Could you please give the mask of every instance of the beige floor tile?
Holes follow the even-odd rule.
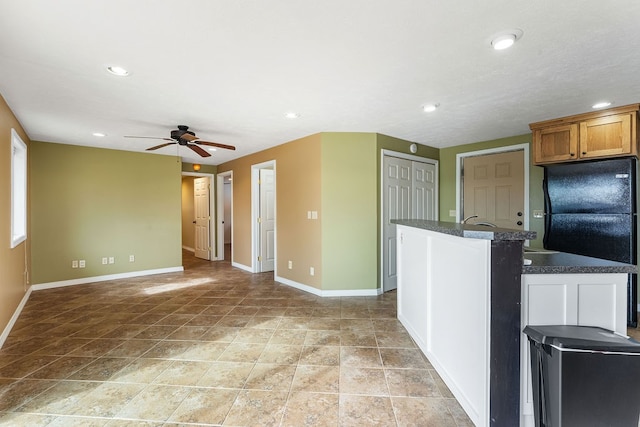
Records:
[[[193,388],[171,416],[169,421],[179,423],[196,423],[221,425],[224,421],[238,394],[238,390],[230,390],[203,388]]]
[[[174,355],[176,359],[198,361],[215,361],[222,354],[229,344],[222,342],[199,341],[190,342],[190,345],[182,353]]]
[[[238,362],[251,362],[255,363],[257,361],[265,347],[265,344],[241,343],[231,343],[218,358],[219,361]]]
[[[140,419],[150,421],[165,421],[170,417],[190,392],[189,387],[180,387],[154,384],[148,386],[132,399],[117,415],[118,418],[123,418]]]
[[[380,358],[380,354],[377,347],[341,347],[340,352],[340,363],[341,367],[355,367],[382,368],[382,363]]]
[[[121,370],[115,375],[112,378],[113,381],[124,382],[143,383],[148,384],[152,382],[174,362],[169,360],[153,359],[137,359],[132,362]]]
[[[448,409],[448,405],[446,399],[425,397],[421,398],[399,397],[393,397],[392,402],[397,421],[399,427],[457,427],[456,422]]]
[[[5,380],[0,386],[0,411],[12,411],[33,399],[46,390],[58,383],[53,380],[26,380]]]
[[[60,416],[52,420],[51,423],[47,424],[47,427],[104,427],[109,420],[97,418],[90,418],[78,416]]]
[[[212,362],[208,371],[199,378],[196,385],[203,387],[234,388],[239,389],[243,387],[254,366],[254,363],[226,362],[218,362]]]
[[[386,380],[384,371],[382,369],[366,368],[340,367],[340,394],[358,394],[376,396],[389,396],[389,389]]]
[[[340,346],[303,346],[299,364],[304,365],[321,365],[336,366],[340,364]]]
[[[103,381],[107,381],[115,376],[124,368],[131,363],[135,359],[125,358],[116,358],[102,357],[83,367],[69,377],[69,379],[78,380]]]
[[[395,426],[396,422],[390,398],[388,397],[362,396],[340,394],[339,413],[339,427],[346,427],[379,426]]]
[[[304,344],[308,346],[337,346],[341,345],[341,331],[308,331],[304,340]]]
[[[36,371],[57,360],[59,357],[55,356],[37,355],[32,356],[26,356],[12,363],[6,365],[0,369],[0,378],[14,378],[16,379],[25,377],[30,375]]]
[[[170,340],[196,340],[200,338],[204,333],[208,331],[209,327],[207,326],[180,326],[172,333],[165,339]]]
[[[453,395],[448,387],[444,382],[442,379],[434,369],[430,369],[429,371],[437,386],[440,393],[443,397],[449,398],[453,398]]]
[[[464,411],[457,400],[453,398],[446,398],[445,400],[448,408],[454,419],[458,427],[474,427],[474,424],[468,416]]]
[[[235,338],[241,329],[241,328],[224,327],[217,325],[212,327],[200,337],[200,340],[213,341],[232,343]]]
[[[302,349],[302,345],[296,345],[268,344],[258,359],[258,363],[284,364],[289,365],[295,365],[298,363]]]
[[[253,389],[266,390],[283,391],[287,392],[290,390],[294,375],[296,370],[296,366],[286,365],[280,365],[256,363],[244,385],[244,389]]]
[[[380,354],[385,368],[402,368],[425,369],[433,368],[423,355],[419,349],[389,348],[380,348]]]
[[[174,325],[151,325],[139,333],[133,338],[142,339],[157,339],[159,340],[164,339],[176,330],[178,327]]]
[[[425,369],[385,369],[385,373],[390,393],[392,396],[411,397],[440,397],[441,394],[435,380],[432,377],[429,371]]]
[[[49,425],[56,417],[52,415],[46,415],[22,413],[7,412],[7,413],[0,412],[0,426],[15,427],[43,427]]]
[[[211,366],[211,363],[207,362],[193,361],[186,361],[176,360],[152,382],[156,384],[190,386],[194,386],[203,374],[207,372]]]
[[[341,331],[341,345],[346,346],[374,347],[378,346],[377,345],[376,336],[373,331],[352,331],[349,330],[345,331]]]
[[[338,394],[334,394],[297,392],[292,392],[288,399],[283,420],[281,426],[284,427],[334,427],[338,425],[339,398]]]
[[[341,319],[340,323],[341,327],[341,330],[361,331],[362,330],[369,331],[373,331],[373,322],[369,319]]]
[[[338,393],[340,381],[340,368],[337,366],[324,366],[298,365],[295,374],[291,389],[294,391],[318,392],[327,393]]]
[[[256,315],[248,322],[246,326],[247,328],[268,329],[274,330],[278,327],[282,317],[274,317],[260,316]]]
[[[78,402],[70,414],[77,415],[99,417],[113,417],[146,386],[143,384],[132,384],[112,383],[104,382],[88,393]]]
[[[305,343],[305,339],[308,333],[311,333],[311,331],[301,330],[295,330],[277,329],[273,334],[269,341],[269,344],[280,344],[297,345],[301,345]]]
[[[133,358],[141,356],[155,346],[155,345],[161,341],[154,340],[129,339],[113,349],[104,354],[108,357],[118,357]]]
[[[243,390],[238,395],[223,425],[228,426],[266,426],[264,427],[278,426],[282,419],[284,412],[288,394],[287,392],[280,392],[253,390]]]
[[[26,412],[50,414],[65,415],[71,414],[76,407],[79,401],[87,394],[102,384],[97,382],[67,381],[60,381],[37,396],[30,400],[18,409],[19,412]]]
[[[77,357],[63,356],[51,363],[31,374],[28,378],[41,379],[63,379],[68,377],[97,359],[93,358],[87,357]]]
[[[160,341],[143,354],[145,358],[170,359],[178,359],[182,357],[179,357],[191,348],[192,342],[188,341]]]
[[[238,333],[232,342],[237,343],[255,343],[264,344],[268,343],[273,334],[276,329],[267,329],[251,328],[247,327],[238,332]]]
[[[387,347],[410,348],[417,348],[413,340],[408,333],[401,332],[397,331],[376,331],[375,335],[377,342],[378,347]]]
[[[324,318],[312,318],[307,320],[306,324],[308,330],[313,331],[339,331],[341,328],[341,323],[340,319],[336,319]]]
[[[74,356],[97,357],[105,356],[104,355],[121,345],[126,341],[118,339],[96,339],[79,348],[68,354]]]

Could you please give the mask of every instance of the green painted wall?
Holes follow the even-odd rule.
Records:
[[[456,154],[526,143],[531,145],[531,134],[511,137],[440,149],[440,221],[452,221],[456,219],[449,216],[449,211],[456,209]],[[532,210],[543,210],[544,206],[542,182],[544,172],[543,168],[532,164],[533,157],[530,150],[529,189],[529,230],[536,231],[538,235],[537,239],[530,242],[531,247],[542,247],[542,241],[544,230],[543,219],[533,218]]]
[[[376,133],[323,133],[321,152],[321,208],[322,286],[322,290],[357,289],[376,289],[378,281],[377,220],[377,200],[379,192],[377,186],[377,148]]]
[[[32,283],[37,284],[129,272],[181,266],[181,163],[176,157],[39,142],[33,142],[31,148],[32,171],[31,176],[32,202]],[[86,268],[71,269],[72,260],[86,259]],[[101,257],[115,257],[115,264],[102,265]],[[129,255],[135,255],[135,262],[129,263]]]

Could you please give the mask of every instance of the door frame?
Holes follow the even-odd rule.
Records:
[[[379,196],[380,200],[379,223],[379,237],[378,241],[379,249],[379,281],[377,290],[379,294],[384,292],[383,286],[384,274],[384,247],[385,243],[384,226],[384,211],[386,207],[384,195],[384,159],[386,156],[399,158],[412,161],[433,164],[435,167],[436,181],[434,200],[435,220],[439,220],[439,189],[440,185],[439,174],[439,160],[398,152],[386,149],[381,149],[379,169]]]
[[[209,245],[211,249],[209,256],[209,260],[215,260],[216,258],[213,254],[213,242],[215,242],[215,220],[216,216],[215,205],[215,196],[214,189],[215,175],[209,173],[187,172],[182,172],[180,176],[189,176],[201,178],[205,177],[209,179],[209,210],[210,214],[209,225]]]
[[[456,223],[462,221],[463,191],[462,187],[463,183],[462,177],[463,163],[465,158],[516,151],[523,151],[523,156],[524,168],[523,172],[524,176],[524,187],[523,191],[524,203],[524,230],[529,229],[529,190],[530,168],[530,145],[526,143],[506,146],[480,150],[461,153],[456,154]]]
[[[224,225],[219,221],[224,221],[224,203],[225,199],[224,192],[225,178],[229,178],[231,187],[230,196],[230,206],[232,222],[231,225],[231,246],[232,250],[231,257],[231,263],[233,260],[233,244],[234,238],[233,215],[233,170],[222,172],[216,175],[217,204],[216,219],[217,217],[216,223],[217,247],[215,260],[224,260]]]
[[[276,221],[274,225],[274,277],[277,277],[277,181],[276,160],[271,160],[257,164],[251,165],[251,237],[252,241],[251,250],[251,272],[255,273],[259,272],[259,267],[257,259],[260,252],[260,230],[258,226],[258,219],[260,216],[260,190],[259,175],[260,169],[272,169],[274,174],[274,208]]]

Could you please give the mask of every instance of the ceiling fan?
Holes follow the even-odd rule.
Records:
[[[176,144],[188,147],[202,157],[208,157],[212,155],[198,145],[202,145],[215,147],[232,150],[237,149],[233,146],[212,142],[204,141],[197,137],[194,132],[188,130],[188,126],[184,125],[177,125],[178,129],[172,130],[170,134],[170,138],[162,137],[130,136],[123,136],[127,138],[161,139],[169,142],[145,149],[148,151],[156,150],[166,146]]]

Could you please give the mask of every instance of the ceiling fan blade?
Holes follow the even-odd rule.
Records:
[[[148,139],[156,139],[170,141],[174,141],[170,138],[160,137],[156,137],[138,136],[124,136],[124,138],[129,138]]]
[[[205,151],[205,150],[198,146],[197,145],[187,144],[187,148],[188,147],[192,150],[198,154],[202,157],[209,157],[212,155],[211,154]]]
[[[215,147],[232,150],[236,150],[235,146],[228,145],[212,142],[207,141],[195,140],[194,143],[204,145]]]
[[[146,151],[156,150],[157,149],[162,148],[169,145],[176,144],[175,142],[169,142],[171,143],[166,143],[162,144],[152,147],[146,149]]]
[[[181,138],[190,142],[191,142],[198,139],[196,136],[192,135],[189,133],[185,132],[179,137]]]

